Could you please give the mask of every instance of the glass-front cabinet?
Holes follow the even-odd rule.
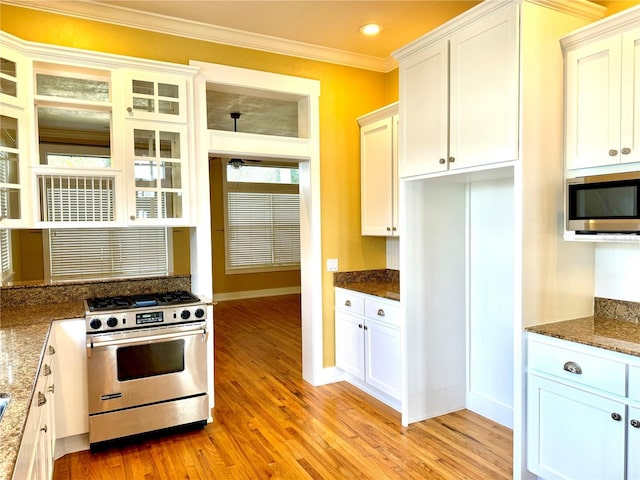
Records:
[[[129,223],[141,224],[154,223],[164,220],[164,224],[182,223],[188,216],[189,201],[185,196],[188,176],[188,159],[187,127],[183,125],[167,124],[159,125],[153,122],[127,122],[128,140],[125,158],[128,163],[127,170],[133,169],[133,181],[129,190]]]
[[[156,74],[140,71],[133,71],[129,70],[120,72],[122,91],[125,100],[126,118],[145,120],[152,120],[185,123],[187,119],[187,82],[186,78],[174,75]]]
[[[13,107],[2,105],[0,115],[0,228],[22,227],[28,219],[27,187],[29,183],[26,181],[28,156],[26,152],[26,146],[28,142],[28,130],[26,126],[26,116],[23,110]]]
[[[134,225],[176,226],[189,224],[191,206],[189,171],[194,142],[189,109],[193,78],[197,70],[193,67],[45,45],[30,44],[0,31],[0,228],[107,227]]]

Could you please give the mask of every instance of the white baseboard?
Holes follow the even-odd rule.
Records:
[[[513,429],[513,408],[500,403],[494,400],[468,391],[466,399],[466,407],[467,409],[487,418],[508,428]]]
[[[80,434],[56,439],[55,445],[54,460],[56,460],[68,454],[89,449],[89,437],[87,432],[83,434]]]
[[[287,287],[271,289],[254,290],[220,293],[214,293],[213,298],[214,302],[231,300],[266,297],[301,293],[301,286],[295,287]]]

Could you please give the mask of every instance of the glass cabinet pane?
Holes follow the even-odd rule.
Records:
[[[180,132],[171,132],[159,131],[160,139],[160,157],[165,158],[179,159],[181,157],[180,150]]]
[[[181,164],[173,162],[169,162],[163,161],[160,166],[161,173],[161,187],[163,188],[178,189],[182,188],[181,179]]]
[[[21,219],[20,202],[20,190],[16,188],[0,188],[0,219]]]
[[[134,129],[134,142],[135,156],[140,157],[156,157],[156,132],[152,130],[148,130]]]
[[[158,218],[158,197],[157,192],[151,191],[136,191],[136,217],[139,219]]]
[[[17,97],[17,69],[16,62],[5,58],[0,57],[0,94],[8,95],[13,97]]]
[[[0,115],[0,146],[4,151],[5,148],[16,149],[18,148],[18,123],[16,118],[11,117],[3,115]]]
[[[162,192],[162,197],[164,208],[164,218],[180,218],[183,216],[182,209],[182,197],[179,193],[175,192]]]
[[[136,161],[134,165],[135,185],[136,187],[151,188],[157,187],[157,162],[153,161]]]
[[[0,183],[19,184],[19,179],[18,156],[16,153],[8,152],[4,152],[0,151]]]

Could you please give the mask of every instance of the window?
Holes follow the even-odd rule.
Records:
[[[0,229],[0,260],[1,270],[0,283],[4,284],[6,282],[11,280],[13,275],[12,267],[11,246],[11,231],[7,229]]]
[[[169,248],[167,228],[130,228],[98,229],[51,229],[46,237],[49,245],[45,250],[48,254],[47,264],[49,280],[65,280],[81,278],[91,279],[160,276],[167,275],[169,270]]]
[[[262,166],[245,165],[239,168],[224,164],[223,169],[226,187],[225,204],[225,221],[226,267],[227,273],[243,273],[250,272],[298,269],[300,264],[300,237],[298,171],[297,167],[267,165]]]

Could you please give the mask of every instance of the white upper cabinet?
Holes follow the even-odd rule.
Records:
[[[563,39],[565,55],[566,132],[565,151],[566,170],[572,170],[599,167],[618,166],[616,172],[638,167],[624,165],[640,161],[640,29],[637,25],[640,8],[630,9],[628,14],[599,22]],[[603,36],[603,28],[608,26],[608,30]]]
[[[400,63],[400,99],[408,98],[407,102],[402,100],[401,115],[403,127],[400,131],[400,142],[403,147],[402,158],[399,162],[399,176],[402,178],[447,170],[448,146],[448,109],[449,87],[448,62],[448,42],[442,41],[418,51]]]
[[[25,107],[31,95],[31,84],[30,71],[31,61],[16,49],[12,48],[10,40],[2,38],[0,42],[0,101],[3,104],[21,107]]]
[[[28,148],[29,140],[27,118],[26,112],[22,109],[10,106],[0,105],[0,228],[7,228],[28,226],[29,218],[29,197],[28,193],[29,181]]]
[[[403,148],[398,169],[402,178],[518,160],[518,55],[517,4],[494,12],[468,24],[463,24],[429,40],[420,40],[397,53],[400,63],[400,89],[401,143]]]
[[[135,119],[165,121],[186,123],[188,116],[187,87],[187,79],[176,75],[152,74],[154,73],[126,70],[119,73],[121,77],[122,93],[125,100],[126,117]]]
[[[397,163],[397,137],[398,125],[397,104],[393,104],[361,117],[357,120],[361,126],[360,134],[361,162],[361,213],[362,235],[385,236],[398,236],[398,186]]]

